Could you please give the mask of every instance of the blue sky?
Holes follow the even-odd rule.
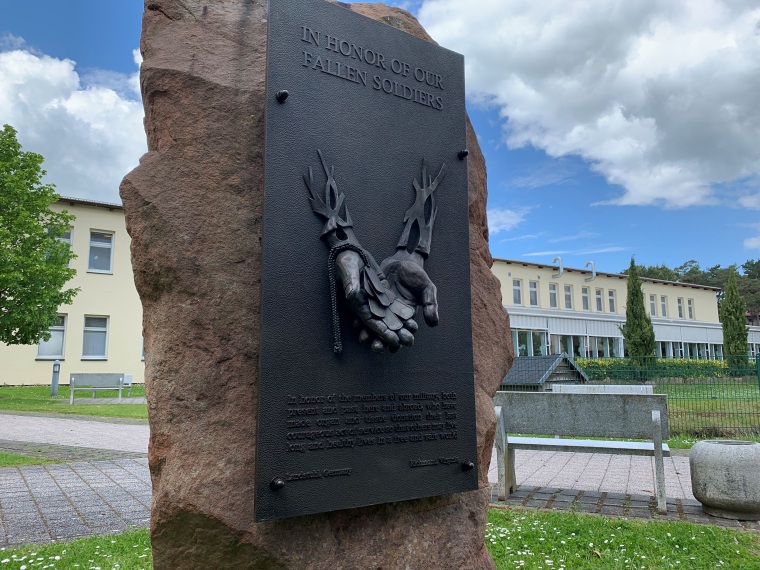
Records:
[[[675,266],[695,258],[703,268],[760,258],[760,128],[760,8],[757,3],[708,0],[639,1],[549,0],[534,2],[527,0],[429,0],[389,2],[414,12],[439,44],[466,55],[468,110],[488,164],[490,245],[494,256],[547,264],[560,255],[566,266],[581,267],[591,259],[601,271],[617,272],[625,268],[633,254],[639,263]],[[118,182],[146,150],[137,80],[142,2],[135,0],[29,0],[5,3],[0,28],[0,122],[14,125],[25,148],[44,154],[49,177],[63,195],[118,202]]]

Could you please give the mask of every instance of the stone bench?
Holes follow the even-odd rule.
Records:
[[[126,387],[128,391],[127,398],[131,396],[132,375],[120,373],[72,373],[70,376],[70,404],[74,404],[74,397],[75,391],[92,391],[92,398],[96,398],[96,392],[100,390],[118,390],[118,399],[122,400],[122,390]]]
[[[653,386],[648,384],[632,384],[622,385],[600,384],[554,384],[552,387],[552,392],[557,393],[605,394],[640,394],[649,395],[653,394]]]
[[[667,399],[666,395],[640,394],[604,394],[525,392],[497,392],[494,401],[498,421],[496,439],[500,498],[512,493],[516,484],[514,461],[514,449],[529,450],[640,455],[653,456],[655,461],[657,508],[663,514],[666,510],[663,457],[671,455],[669,448],[662,440],[668,438]],[[546,437],[526,437],[506,436],[510,434],[557,434],[564,437],[645,439],[650,441],[639,442],[586,439],[566,439]]]

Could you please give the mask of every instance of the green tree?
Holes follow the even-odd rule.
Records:
[[[71,303],[78,289],[62,289],[76,272],[67,266],[73,255],[70,246],[60,239],[69,228],[74,217],[65,212],[57,213],[50,210],[49,206],[58,199],[53,185],[40,183],[46,172],[40,168],[44,157],[35,153],[22,151],[14,128],[5,124],[0,133],[0,342],[8,344],[33,344],[50,338],[49,327],[55,323],[59,305]]]
[[[654,355],[655,347],[655,337],[652,322],[645,309],[641,280],[639,276],[638,269],[632,256],[628,271],[627,288],[626,322],[620,329],[623,335],[629,356],[643,363],[647,360],[641,357],[649,357]]]
[[[674,270],[669,268],[663,264],[656,266],[651,266],[635,265],[640,278],[645,278],[669,281],[675,281],[678,279],[678,275]],[[627,267],[625,270],[620,273],[624,274],[628,274],[629,270]]]
[[[760,260],[749,260],[741,266],[744,272],[744,276],[753,279],[760,279]]]
[[[742,367],[746,367],[748,346],[747,340],[748,330],[746,323],[746,308],[745,303],[738,291],[736,271],[731,270],[728,275],[723,298],[719,306],[719,316],[722,324],[724,352],[730,368],[735,369]]]

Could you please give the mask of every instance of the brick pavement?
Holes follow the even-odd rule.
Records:
[[[515,450],[515,457],[517,488],[505,501],[499,501],[496,493],[497,471],[495,450],[492,456],[489,481],[493,484],[491,505],[516,508],[547,509],[574,512],[580,512],[626,518],[681,521],[760,531],[760,521],[738,521],[707,515],[692,494],[688,454],[675,449],[672,456],[665,459],[667,514],[657,513],[654,491],[654,463],[652,457],[562,452]]]
[[[0,412],[0,451],[51,458],[62,463],[14,468],[0,468],[0,546],[70,539],[75,537],[116,532],[132,526],[145,527],[150,523],[151,484],[147,464],[148,425],[145,421],[59,416],[49,414]],[[536,452],[516,450],[518,489],[504,502],[493,501],[494,506],[514,508],[538,508],[591,513],[628,518],[656,520],[676,520],[756,530],[760,530],[760,523],[738,522],[706,515],[691,494],[688,459],[684,454],[666,458],[667,515],[657,515],[654,496],[654,471],[652,458],[578,453]],[[488,479],[496,481],[495,454]]]
[[[1,413],[0,418],[0,451],[57,460],[63,463],[32,466],[0,468],[0,546],[63,540],[83,536],[123,531],[130,527],[145,527],[150,523],[151,485],[147,464],[148,424],[144,421],[59,416],[31,413]]]

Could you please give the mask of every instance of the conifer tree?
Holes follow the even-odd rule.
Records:
[[[746,323],[746,308],[745,303],[738,290],[736,272],[732,267],[728,276],[723,298],[719,306],[719,316],[722,324],[724,353],[731,369],[736,370],[747,366],[747,359],[748,345],[747,341],[748,329]]]
[[[654,356],[655,348],[655,337],[652,322],[645,309],[643,291],[638,269],[632,256],[628,271],[627,290],[626,323],[620,328],[627,347],[628,355],[639,364],[646,362],[646,357]]]

